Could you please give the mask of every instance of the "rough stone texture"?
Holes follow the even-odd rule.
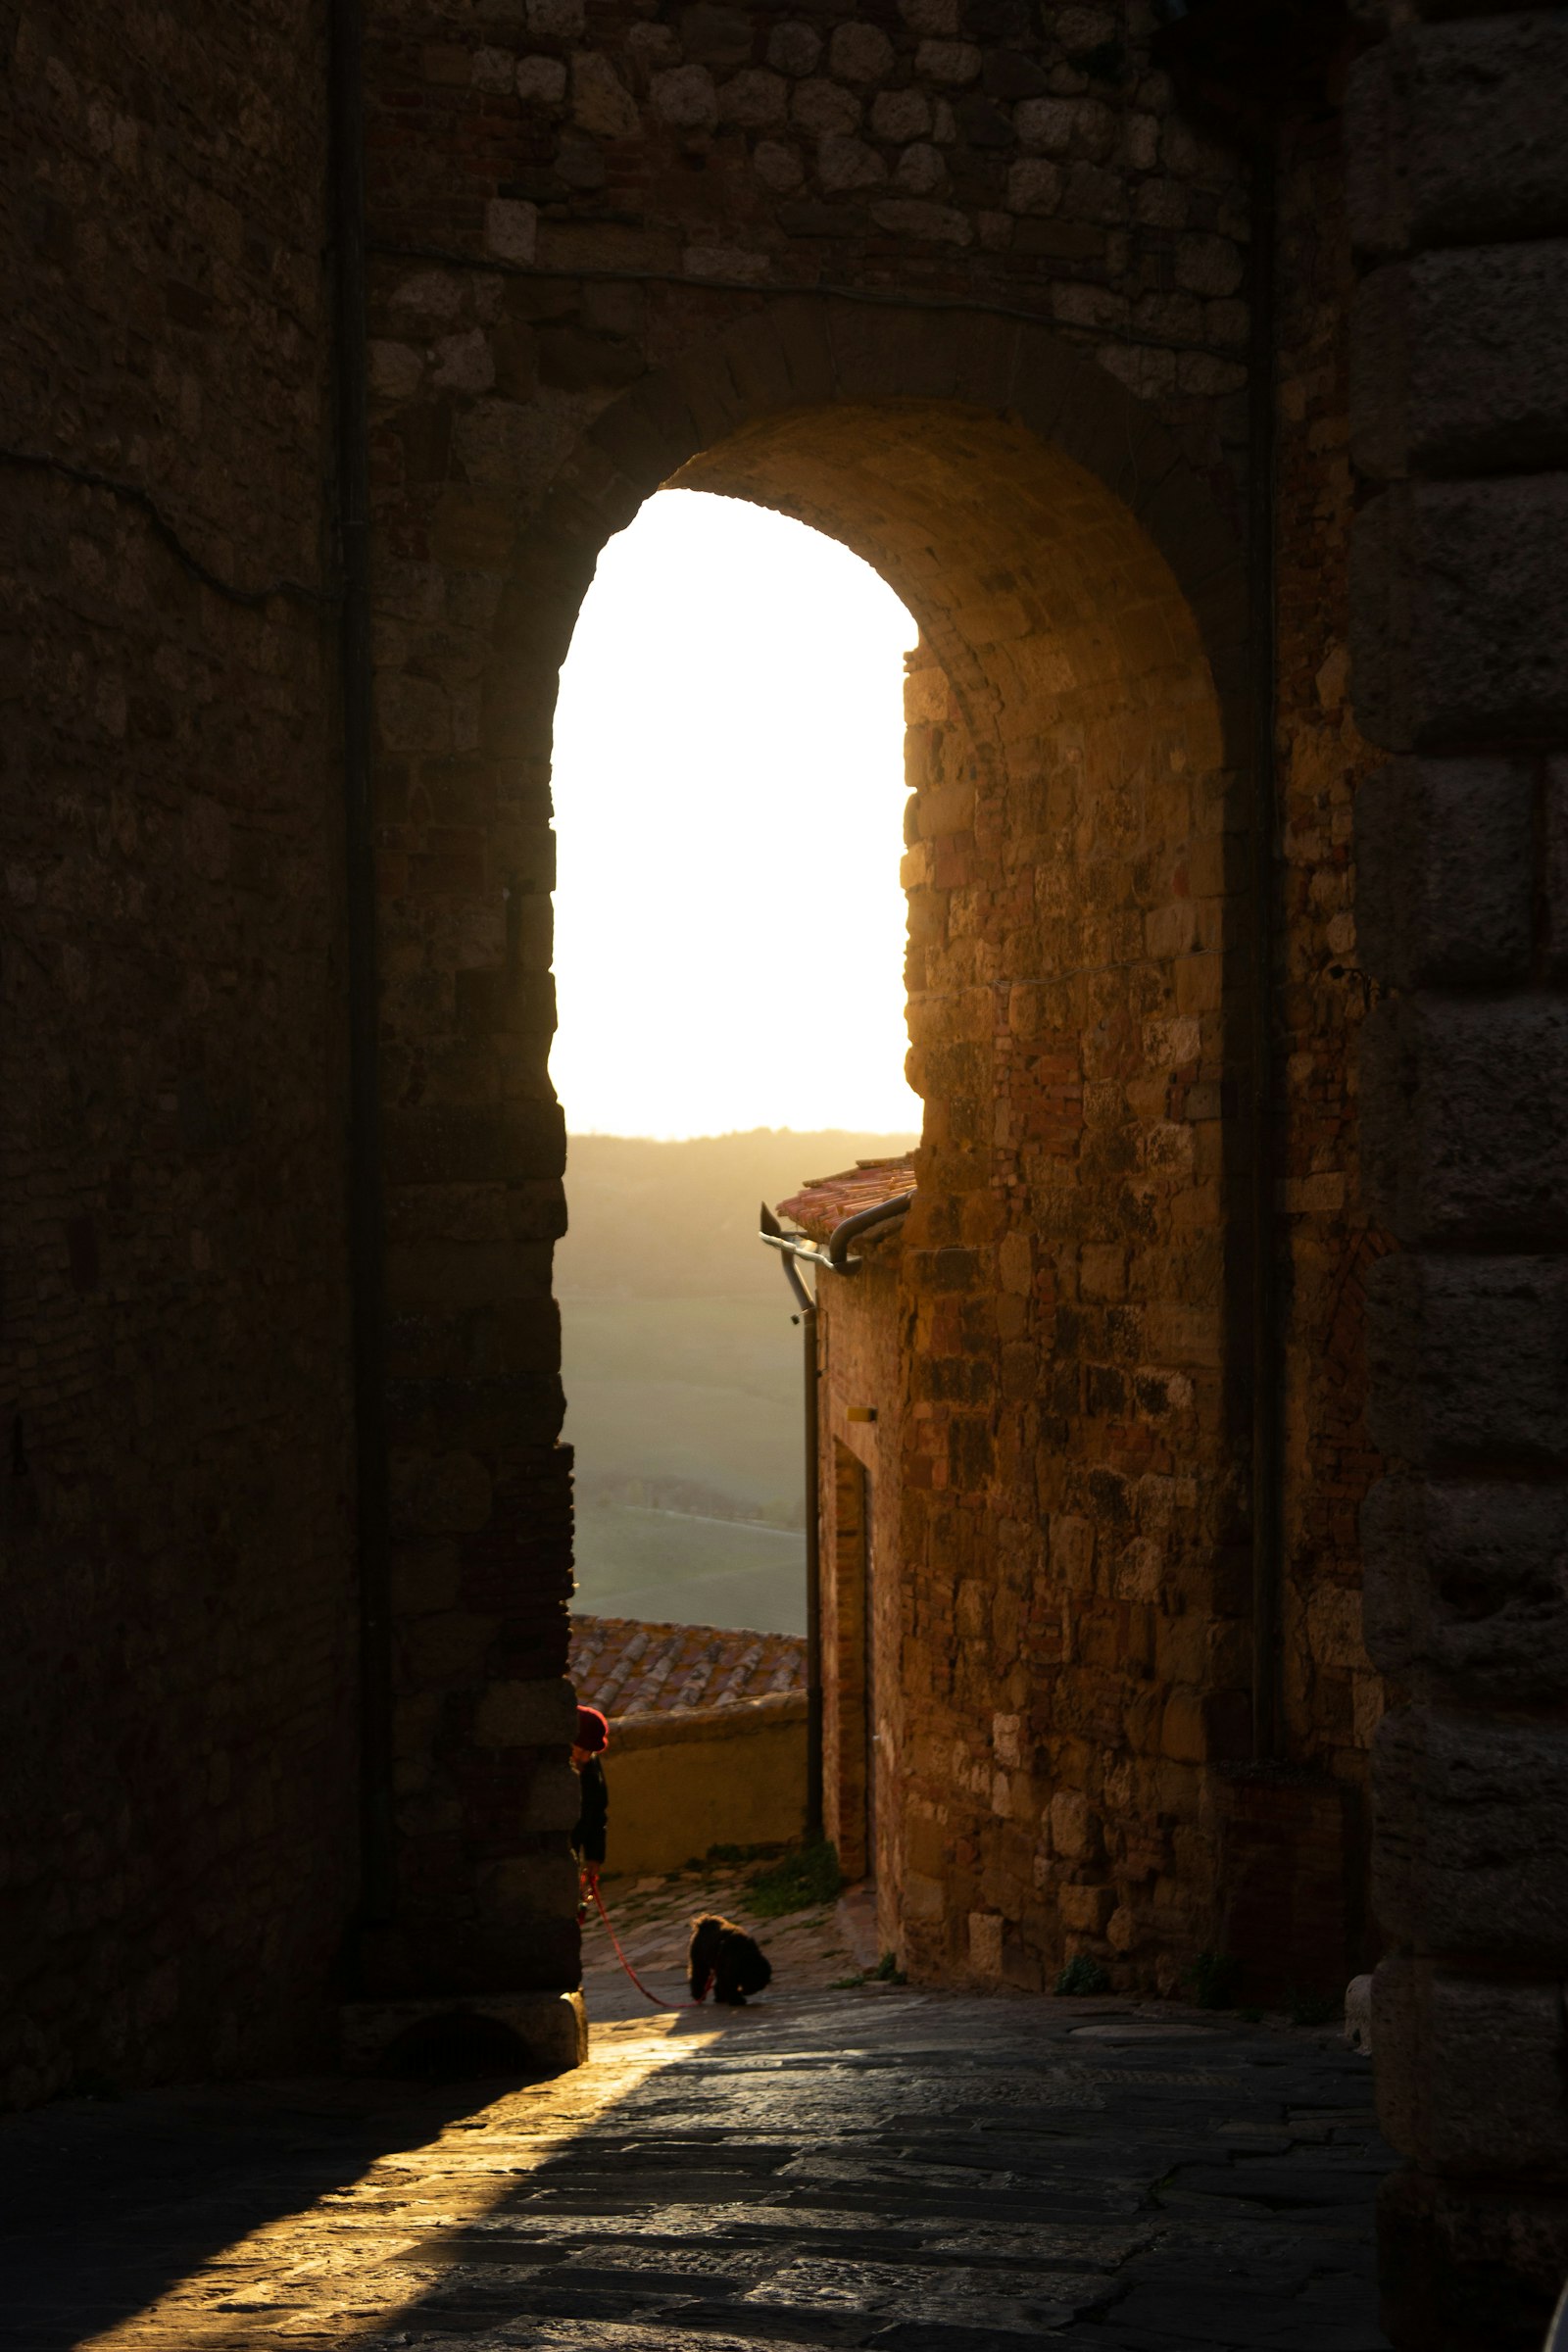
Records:
[[[1370,1654],[1394,1681],[1443,1685],[1462,1698],[1523,1703],[1568,1699],[1568,1490],[1557,1484],[1440,1484],[1391,1477],[1373,1487],[1361,1513],[1365,1562],[1365,1630]]]
[[[1275,1073],[1281,1115],[1276,1144],[1276,1256],[1284,1377],[1282,1690],[1285,1759],[1325,1782],[1312,1796],[1280,1783],[1276,1846],[1314,1852],[1314,1823],[1343,1822],[1345,1904],[1339,1978],[1371,1964],[1378,1946],[1365,1913],[1365,1793],[1370,1743],[1386,1695],[1362,1645],[1358,1506],[1382,1464],[1366,1429],[1365,1284],[1389,1243],[1362,1184],[1358,1126],[1365,1087],[1360,1049],[1371,999],[1361,928],[1363,802],[1381,781],[1375,754],[1359,732],[1349,691],[1348,578],[1353,503],[1346,322],[1352,285],[1338,124],[1288,123],[1280,153],[1277,356],[1277,747],[1279,803]],[[1327,1936],[1308,1927],[1306,1890],[1287,1891],[1272,1936],[1260,1917],[1254,1950],[1273,1982],[1335,1983]],[[1299,1965],[1286,1955],[1293,1910],[1303,1941]],[[1333,1877],[1322,1856],[1305,1868]]]
[[[1426,253],[1371,273],[1355,297],[1351,373],[1358,380],[1356,463],[1366,475],[1385,480],[1402,476],[1413,466],[1428,475],[1455,475],[1493,469],[1542,471],[1568,458],[1568,242],[1558,241]]]
[[[559,1815],[570,1463],[560,1446],[559,1348],[548,1269],[561,1229],[562,1121],[547,1078],[554,680],[602,540],[672,477],[785,506],[837,532],[896,580],[926,631],[930,766],[913,830],[915,1059],[929,1098],[898,1540],[911,1562],[899,1670],[929,1713],[907,1754],[941,1916],[929,1923],[929,1966],[971,1955],[1038,1984],[1067,1937],[1165,1981],[1211,1926],[1214,1867],[1206,1774],[1246,1743],[1242,1365],[1232,1242],[1247,1076],[1238,1040],[1248,647],[1237,533],[1246,483],[1247,174],[1182,115],[1147,25],[1095,9],[972,24],[954,7],[912,4],[897,21],[773,21],[703,5],[658,21],[572,1],[372,6],[367,26],[385,1178],[400,1915],[363,1953],[384,1996],[565,1986],[576,1979],[569,1875]],[[349,1597],[341,1474],[347,1434],[326,619],[308,605],[260,613],[68,550],[105,616],[140,612],[124,705],[148,789],[105,793],[91,665],[64,678],[104,857],[172,789],[213,936],[192,956],[185,903],[149,902],[180,944],[157,1001],[190,992],[169,1077],[115,1065],[82,1102],[103,1122],[106,1201],[127,1181],[141,1242],[167,1231],[137,1191],[130,1110],[151,1098],[185,1121],[177,1152],[232,1176],[228,1224],[192,1217],[181,1298],[227,1281],[216,1380],[203,1338],[211,1447],[176,1395],[142,1383],[149,1477],[180,1492],[180,1534],[149,1504],[145,1544],[168,1576],[197,1543],[223,1571],[244,1690],[230,1714],[222,1642],[192,1642],[176,1592],[192,1706],[231,1723],[256,1715],[224,1763],[202,1730],[170,1738],[166,1826],[200,1801],[227,1839],[293,1853],[285,1931],[318,1957],[344,1924]],[[103,222],[174,200],[122,198],[156,147],[179,178],[188,124],[217,119],[172,34],[137,24],[90,95],[26,19],[21,78],[54,123],[31,180],[63,358],[39,351],[17,415],[187,493],[209,559],[321,579],[327,471],[320,354],[322,58],[269,19],[281,81],[237,42],[221,69],[240,113],[267,89],[270,127],[239,171],[215,144],[191,200],[190,254],[138,311],[136,270],[104,261]],[[1344,925],[1347,736],[1343,684],[1306,650],[1341,589],[1343,253],[1335,233],[1308,262],[1332,158],[1291,163],[1299,314],[1290,324],[1292,719],[1322,706],[1302,807],[1328,810],[1330,839],[1297,859],[1317,921]],[[1319,1220],[1301,1362],[1331,1325],[1348,1403],[1299,1472],[1303,1515],[1321,1493],[1336,1544],[1368,1463],[1356,1458],[1354,1297],[1332,1197],[1346,1161],[1348,1087],[1305,1122],[1286,1211]],[[1373,1690],[1342,1594],[1300,1608],[1297,1734],[1315,1750],[1354,1759]],[[265,856],[155,745],[201,720],[229,793],[253,770],[270,792]],[[225,1793],[225,1770],[337,1792],[314,1826]],[[166,1346],[163,1288],[148,1278],[123,1301],[126,1362]],[[52,1245],[82,1298],[109,1280],[88,1208]],[[94,510],[151,562],[165,562],[126,508]],[[286,1174],[287,1231],[245,1189]],[[289,1462],[258,1497],[236,1472],[241,1458]],[[21,1509],[46,1480],[21,1423]],[[151,1035],[146,1000],[115,990],[128,1035]],[[104,1427],[105,1383],[80,1391],[84,1425]],[[1321,1073],[1341,1012],[1312,1013]],[[78,1877],[120,1900],[85,1843]],[[87,930],[112,892],[66,902]]]
[[[1396,760],[1367,777],[1356,800],[1359,863],[1357,933],[1365,968],[1374,981],[1395,989],[1524,983],[1534,968],[1537,896],[1538,777],[1534,764],[1524,759]]]
[[[1357,243],[1373,254],[1396,253],[1416,246],[1482,245],[1502,237],[1541,238],[1568,231],[1568,30],[1557,11],[1522,11],[1436,27],[1409,26],[1371,51],[1352,71],[1347,110],[1351,222]]]
[[[370,74],[385,902],[391,1119],[417,1161],[421,1232],[394,1274],[424,1285],[419,1342],[476,1364],[476,1332],[436,1303],[468,1248],[436,1138],[527,1102],[508,1171],[547,1226],[559,1162],[545,1105],[547,783],[554,679],[600,545],[666,479],[762,500],[835,534],[885,571],[921,624],[924,709],[911,735],[911,1067],[927,1103],[918,1200],[899,1268],[900,1427],[896,1684],[905,1720],[877,1779],[898,1792],[883,1866],[923,1908],[900,1945],[927,1973],[971,1968],[1036,1985],[1072,1951],[1166,1985],[1217,1928],[1215,1767],[1248,1751],[1245,1276],[1235,1242],[1245,1181],[1246,633],[1237,531],[1246,488],[1249,196],[1244,162],[1185,121],[1140,17],[1082,10],[985,24],[936,3],[874,22],[692,9],[656,24],[608,6],[587,24],[492,10],[481,45],[457,14],[385,4],[371,14]],[[1281,1254],[1287,1270],[1286,1702],[1290,1749],[1334,1783],[1351,1822],[1382,1695],[1356,1628],[1356,1507],[1379,1464],[1362,1429],[1361,1290],[1382,1242],[1358,1198],[1351,797],[1369,757],[1349,718],[1345,655],[1349,485],[1344,326],[1350,278],[1334,135],[1301,122],[1282,153],[1280,735],[1286,778]],[[425,1718],[409,1717],[410,1811],[453,1818]],[[1083,1850],[1054,1843],[1056,1797],[1094,1816]],[[547,1447],[557,1408],[541,1376],[528,1444]],[[548,1375],[555,1339],[541,1298],[531,1366]],[[540,1547],[537,1633],[551,1622]]]
[[[7,444],[126,484],[122,493],[3,460],[0,825],[4,833],[3,1321],[0,1357],[5,1435],[0,2100],[324,2057],[331,2044],[331,1977],[356,1897],[353,1584],[345,1242],[342,829],[331,602],[220,595],[193,566],[249,593],[280,578],[329,590],[324,32],[320,13],[283,1],[194,25],[178,12],[8,12],[5,163],[8,336],[0,365]],[[183,564],[134,493],[145,493],[192,559]]]
[[[925,1973],[1039,1985],[1065,1955],[1168,1988],[1225,1927],[1224,1856],[1267,1843],[1248,1740],[1245,898],[1253,805],[1241,524],[1249,483],[1250,188],[1240,158],[1182,114],[1140,8],[772,14],[700,2],[664,18],[577,0],[374,0],[368,21],[377,775],[394,1495],[400,1915],[368,1954],[379,1990],[430,1993],[571,1985],[578,1966],[559,1747],[568,1711],[566,1458],[549,1271],[561,1220],[562,1123],[549,1084],[549,754],[555,679],[603,541],[669,480],[750,497],[833,531],[890,578],[922,630],[910,690],[910,1064],[926,1101],[918,1200],[903,1238],[895,1460],[875,1451],[871,1711],[898,1661],[879,1840],[894,1941]],[[59,2018],[27,2048],[24,2090],[123,2050],[155,2071],[299,2051],[318,2018],[329,1955],[347,1919],[347,1532],[336,814],[325,622],[299,600],[242,609],[194,586],[129,501],[17,471],[15,571],[35,651],[14,694],[34,698],[8,773],[21,1038],[12,1515],[26,1621],[13,1648],[31,1695],[111,1590],[124,1626],[62,1740],[24,1723],[29,1775],[63,1753],[71,1807],[45,1854],[24,1773],[26,1849],[13,1883],[31,1886],[64,1838],[72,1852],[65,1930],[29,1894],[14,1945]],[[1491,358],[1486,266],[1548,295],[1565,229],[1562,24],[1547,11],[1402,23],[1356,67],[1347,122],[1373,358],[1348,385],[1341,164],[1331,131],[1293,120],[1281,141],[1279,318],[1279,1201],[1286,1405],[1285,1735],[1304,1776],[1279,1800],[1324,1885],[1352,1822],[1382,1691],[1356,1622],[1356,1505],[1371,1481],[1549,1496],[1564,1463],[1565,1295],[1548,1127],[1520,1139],[1530,1041],[1556,1036],[1568,851],[1561,452],[1544,327],[1508,369]],[[158,492],[212,568],[321,582],[326,564],[317,29],[275,10],[199,53],[161,19],[69,54],[24,19],[16,215],[40,262],[40,329],[9,383],[17,430]],[[1558,1699],[1521,1657],[1524,1624],[1551,1623],[1555,1543],[1510,1550],[1433,1507],[1391,1534],[1371,1508],[1380,1661],[1409,1673],[1415,1702],[1386,1736],[1384,1873],[1413,1962],[1465,1973],[1442,1940],[1486,1932],[1498,1968],[1520,1962],[1506,1922],[1449,1886],[1476,1826],[1538,1954],[1557,1933],[1555,1836],[1519,1760],[1556,1757]],[[1494,2189],[1432,2188],[1433,2150],[1391,2204],[1391,2257],[1490,2264]],[[1355,1134],[1359,1030],[1375,983],[1410,991],[1366,1075],[1413,1105],[1441,1165],[1385,1115],[1363,1198]],[[1372,786],[1372,934],[1358,960],[1353,806],[1368,746],[1422,757]],[[1549,2180],[1516,2247],[1526,2312],[1554,2240]],[[1464,830],[1497,782],[1494,830],[1448,900]],[[1351,439],[1379,478],[1352,527]],[[1409,906],[1391,913],[1389,873],[1411,855]]]
[[[1568,596],[1568,475],[1547,474],[1512,480],[1410,483],[1385,490],[1358,516],[1351,574],[1354,694],[1360,724],[1373,741],[1391,751],[1492,748],[1500,742],[1546,745],[1568,733],[1568,656],[1554,617]]]
[[[543,791],[555,670],[598,544],[662,479],[754,497],[829,527],[885,570],[920,620],[937,661],[941,724],[962,710],[968,760],[923,779],[910,866],[913,1059],[927,1099],[922,1225],[906,1250],[916,1340],[901,1547],[907,1609],[900,1681],[927,1721],[903,1756],[912,1869],[940,1891],[920,1965],[966,1966],[972,1914],[1013,1937],[1006,1968],[1037,1984],[1063,1949],[1039,1810],[1060,1753],[1076,1788],[1117,1744],[1124,1612],[1137,1611],[1137,1774],[1112,1799],[1135,1842],[1114,1951],[1149,1976],[1202,1936],[1213,1882],[1199,1827],[1205,1762],[1246,1740],[1245,1641],[1217,1548],[1240,1474],[1224,1420],[1227,1295],[1221,1235],[1225,831],[1238,823],[1213,675],[1240,675],[1235,545],[1154,421],[1103,368],[1017,322],[803,299],[736,305],[723,332],[687,322],[688,294],[632,287],[616,314],[659,364],[631,391],[564,412],[554,441],[543,391],[527,428],[487,393],[457,397],[452,435],[483,431],[495,474],[408,481],[393,455],[414,427],[406,403],[385,413],[384,543],[429,546],[420,596],[445,610],[448,528],[490,531],[484,629],[467,644],[409,604],[382,685],[391,711],[431,672],[471,678],[479,766],[513,790]],[[400,815],[389,827],[388,963],[429,971],[421,918],[401,881],[449,774],[445,752],[412,743],[388,771]],[[387,270],[387,316],[448,300],[449,334],[495,344],[509,304],[578,305],[573,286]],[[449,1000],[435,981],[418,989],[420,1087],[543,1087],[543,1063],[444,1038]],[[1104,1521],[1095,1635],[1060,1702],[1049,1695],[1072,1619],[1070,1570]],[[481,827],[471,868],[440,867],[441,889],[470,891],[474,940],[485,940],[495,856]],[[1000,1812],[989,1756],[992,1717],[1035,1710]],[[1195,1836],[1190,1853],[1155,1818],[1173,1807]],[[425,1202],[441,1214],[438,1164],[422,1159]],[[1041,1507],[1060,1515],[1048,1569]],[[1152,533],[1194,581],[1189,603]],[[987,1305],[1006,1250],[1005,1310]],[[1105,485],[1106,474],[1140,503],[1143,522]]]
[[[1499,1983],[1455,1974],[1398,1956],[1383,1962],[1374,1980],[1373,2002],[1379,2115],[1385,2134],[1398,2151],[1422,2156],[1435,2170],[1530,2176],[1559,2172],[1568,2167],[1568,2111],[1561,2092],[1568,2048],[1560,1985],[1556,1981]]]
[[[1568,1235],[1568,1001],[1521,995],[1469,1001],[1427,993],[1378,1007],[1369,1026],[1364,1062],[1368,1101],[1364,1131],[1368,1186],[1394,1232],[1410,1245],[1484,1239],[1523,1248],[1560,1244]]]
[[[1059,708],[1038,784],[985,757],[959,695],[930,664],[912,670],[908,699],[911,1069],[927,1102],[919,1197],[904,1231],[900,1314],[914,1330],[906,1393],[903,1623],[905,1902],[897,1948],[920,1974],[962,1972],[1036,1986],[1078,1952],[1169,1986],[1217,1896],[1204,1767],[1246,1749],[1245,1669],[1223,1552],[1234,1479],[1222,1432],[1226,1349],[1219,1074],[1224,1065],[1223,801],[1204,790],[1205,716],[1154,764],[1136,803],[1115,787],[1133,718],[1084,693]],[[1152,894],[1178,875],[1174,905],[1116,906],[1124,858]],[[1167,708],[1197,700],[1178,684]]]
[[[1540,1469],[1568,1462],[1568,1270],[1558,1258],[1411,1255],[1387,1256],[1377,1265],[1369,1292],[1368,1347],[1372,1372],[1371,1424],[1375,1440],[1390,1453],[1446,1476],[1498,1467]]]
[[[1392,1711],[1379,1727],[1374,1769],[1381,1827],[1374,1867],[1374,1901],[1391,1936],[1416,1953],[1473,1955],[1535,1966],[1568,1960],[1568,1729],[1559,1722],[1503,1721],[1418,1705]]]
[[[1395,1460],[1365,1505],[1367,1635],[1375,1657],[1412,1698],[1384,1723],[1376,1767],[1375,1899],[1397,1947],[1379,1972],[1377,2045],[1384,2112],[1410,2166],[1383,2199],[1384,2314],[1401,2352],[1538,2345],[1568,2263],[1568,2148],[1562,2143],[1559,1989],[1568,1869],[1560,1803],[1564,1744],[1562,1461],[1568,1329],[1553,1070],[1560,1054],[1564,867],[1555,751],[1568,731],[1559,619],[1565,443],[1556,344],[1567,197],[1563,14],[1441,9],[1451,24],[1399,24],[1354,67],[1348,120],[1351,222],[1372,269],[1358,295],[1351,447],[1378,490],[1355,523],[1351,648],[1357,714],[1375,741],[1401,753],[1367,798],[1366,960],[1394,997],[1380,1007],[1366,1064],[1368,1171],[1378,1203],[1399,1240],[1422,1250],[1377,1269],[1369,1329],[1373,1432]]]

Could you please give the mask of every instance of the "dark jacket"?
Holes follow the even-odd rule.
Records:
[[[605,1862],[608,1814],[608,1788],[602,1763],[598,1755],[593,1755],[579,1768],[580,1812],[571,1839],[573,1849],[583,1862],[601,1865]]]

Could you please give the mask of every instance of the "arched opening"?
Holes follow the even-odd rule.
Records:
[[[874,572],[838,542],[746,500],[667,489],[605,547],[562,673],[554,741],[556,1032],[550,1072],[565,1115],[567,1229],[555,1253],[567,1421],[574,1470],[574,1653],[585,1698],[623,1712],[745,1699],[801,1671],[808,1615],[800,1351],[779,1268],[757,1246],[757,1201],[783,1198],[817,1169],[914,1144],[920,1109],[905,1079],[902,689],[914,623]],[[754,1644],[719,1632],[788,1638],[741,1669]],[[665,1632],[671,1624],[716,1629],[706,1648]]]
[[[419,1217],[458,1221],[479,1182],[503,1186],[530,1250],[561,1230],[562,1122],[550,1089],[546,824],[557,678],[603,545],[663,484],[724,492],[813,523],[871,564],[920,624],[906,739],[911,1070],[925,1106],[917,1184],[894,1280],[895,1385],[870,1486],[880,1940],[914,1973],[1048,1983],[1064,1956],[1100,1959],[1129,1984],[1167,1983],[1216,1933],[1215,1766],[1246,1746],[1249,1689],[1244,1431],[1238,1426],[1232,1128],[1245,1102],[1229,861],[1245,853],[1249,798],[1228,747],[1246,741],[1245,606],[1235,541],[1175,450],[1126,391],[1038,330],[956,315],[906,318],[780,299],[605,407],[564,460],[543,457],[516,508],[485,651],[477,737],[498,796],[485,871],[515,871],[502,960],[458,979],[485,1031],[497,1106],[482,1115],[415,1103],[391,1132]],[[556,1332],[537,1251],[501,1372],[481,1355],[502,1315],[418,1295],[424,1356],[475,1367],[440,1393],[444,1444],[485,1474],[418,1467],[402,1569],[438,1579],[455,1520],[459,1607],[500,1611],[465,1654],[416,1648],[423,1688],[407,1709],[416,1859],[401,1934],[450,1947],[446,1891],[473,1888],[472,1960],[564,1985],[575,1949],[556,1684],[565,1661],[570,1544]],[[481,546],[473,499],[452,503],[452,545]],[[413,941],[410,967],[443,950]]]
[[[1234,820],[1218,694],[1191,606],[1147,532],[1105,486],[1015,417],[934,401],[803,407],[751,423],[690,460],[673,480],[760,501],[837,536],[878,568],[921,624],[908,734],[911,1073],[924,1101],[924,1131],[897,1280],[897,1478],[877,1477],[871,1550],[884,1563],[865,1674],[879,1699],[876,1849],[883,1937],[916,1971],[1044,1982],[1062,1960],[1088,1955],[1153,1981],[1203,1938],[1216,1898],[1208,1766],[1247,1751],[1246,1615],[1231,1557],[1240,1468],[1228,1394],[1226,841]]]

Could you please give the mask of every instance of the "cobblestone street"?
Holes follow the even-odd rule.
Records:
[[[734,2014],[652,2011],[596,2025],[592,2063],[575,2075],[525,2088],[295,2082],[64,2104],[0,2125],[6,2221],[0,2342],[29,2352],[91,2344],[105,2352],[273,2352],[273,2348],[609,2347],[609,2352],[741,2352],[777,2343],[958,2352],[1040,2343],[1080,2352],[1382,2352],[1373,2280],[1372,2197],[1389,2158],[1372,2125],[1370,2068],[1330,2031],[1289,2030],[1163,2005],[787,1985],[780,1995]]]

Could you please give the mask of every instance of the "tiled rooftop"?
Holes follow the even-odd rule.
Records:
[[[805,1689],[805,1641],[799,1637],[574,1615],[570,1621],[569,1675],[580,1702],[596,1706],[612,1719],[690,1707],[710,1707]]]
[[[867,1207],[913,1192],[916,1182],[911,1153],[897,1157],[858,1161],[852,1170],[808,1181],[796,1196],[779,1203],[777,1213],[806,1231],[814,1240],[825,1243],[844,1220]]]

